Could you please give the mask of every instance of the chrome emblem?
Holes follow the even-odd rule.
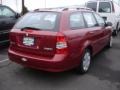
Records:
[[[44,47],[44,50],[51,51],[54,49],[52,48]]]

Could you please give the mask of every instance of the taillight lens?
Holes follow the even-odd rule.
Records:
[[[56,53],[59,54],[67,53],[67,48],[68,48],[65,36],[60,33],[59,32],[57,36],[56,49]]]

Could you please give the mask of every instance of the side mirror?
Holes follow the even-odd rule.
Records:
[[[107,20],[107,17],[102,17],[106,23]]]
[[[20,14],[18,13],[16,13],[15,18],[19,18],[20,16]]]
[[[110,22],[106,22],[105,24],[106,28],[108,26],[112,26],[112,23]]]

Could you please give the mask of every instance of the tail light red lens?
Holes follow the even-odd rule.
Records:
[[[63,34],[59,33],[58,33],[57,37],[56,48],[56,53],[58,54],[62,54],[67,52],[67,48],[68,48],[65,36]]]

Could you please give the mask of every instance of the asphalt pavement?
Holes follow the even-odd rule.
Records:
[[[75,72],[74,70],[66,71],[67,72],[55,73],[45,72],[37,70],[26,68],[15,63],[10,61],[8,58],[7,53],[7,47],[1,48],[0,49],[0,90],[120,90],[120,32],[119,35],[113,39],[113,47],[109,49],[106,48],[103,50],[93,58],[92,66],[91,67],[89,72],[84,75],[80,75],[76,73]]]

